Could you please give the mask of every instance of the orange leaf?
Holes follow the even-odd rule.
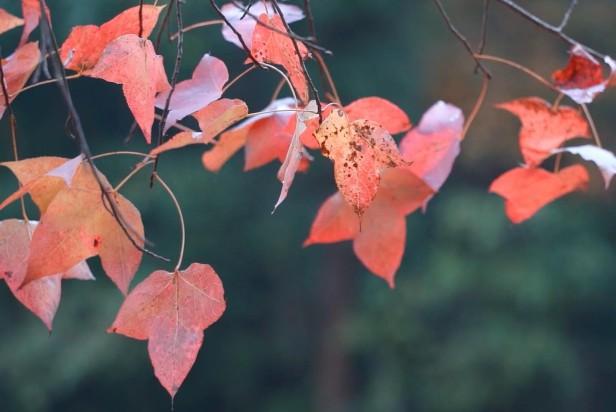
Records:
[[[324,155],[334,161],[334,172],[336,183],[341,193],[360,217],[369,206],[377,192],[382,170],[388,167],[395,167],[405,164],[391,135],[383,128],[377,124],[368,120],[358,120],[351,123],[343,111],[339,109],[333,111],[325,120],[315,135],[320,144]]]
[[[305,105],[309,99],[308,83],[294,45],[293,40],[286,35],[276,32],[268,27],[271,27],[282,33],[288,33],[280,17],[276,15],[270,17],[266,14],[261,14],[258,19],[262,24],[257,25],[253,33],[251,52],[257,61],[269,63],[282,66],[289,76],[291,82],[296,91],[298,99]],[[308,51],[304,44],[298,41],[298,46],[302,60],[308,56]]]
[[[84,259],[98,255],[105,271],[122,292],[126,293],[141,260],[142,252],[136,248],[109,210],[110,206],[103,203],[103,197],[97,181],[89,165],[84,164],[77,172],[71,186],[58,192],[45,211],[32,237],[31,251],[25,283],[47,276],[66,271]],[[142,246],[144,237],[143,226],[139,212],[131,203],[118,193],[110,193],[123,219],[125,226],[136,243]],[[110,187],[105,178],[99,173],[100,178],[105,186]]]
[[[61,58],[67,68],[76,71],[81,71],[93,68],[97,63],[107,45],[112,41],[123,35],[130,34],[138,35],[140,30],[139,6],[135,6],[124,11],[100,26],[93,25],[77,26],[72,29],[68,37],[62,45],[60,51]],[[142,11],[143,38],[149,37],[158,20],[160,12],[165,6],[159,7],[144,4]]]
[[[552,110],[551,106],[541,98],[531,97],[500,104],[496,107],[509,111],[520,119],[522,126],[519,137],[519,142],[522,154],[528,166],[535,166],[551,155],[552,151],[567,141],[576,137],[589,138],[589,129],[588,124],[583,115],[573,108],[561,106],[556,110]]]
[[[151,143],[151,131],[154,119],[155,109],[155,95],[170,88],[163,65],[162,56],[156,55],[152,42],[132,34],[128,34],[120,37],[108,44],[95,67],[84,74],[122,85],[124,94],[129,107],[141,129],[147,142]]]
[[[192,264],[187,270],[173,273],[162,271],[154,272],[138,285],[127,297],[109,331],[140,340],[148,340],[148,350],[156,377],[173,398],[177,392],[193,365],[203,342],[203,331],[220,318],[226,308],[222,282],[211,266],[202,264]]]
[[[388,131],[391,135],[407,131],[411,126],[411,122],[405,112],[396,105],[385,99],[378,97],[366,97],[355,100],[343,109],[351,121],[362,119],[366,119],[376,122]]]
[[[213,138],[230,126],[248,115],[248,108],[244,102],[238,99],[222,99],[213,102],[203,109],[193,114],[202,129],[202,133],[183,132],[179,133],[163,144],[150,152],[151,155],[155,155],[171,150],[194,144],[204,144],[211,143]]]
[[[307,246],[318,243],[332,243],[347,240],[354,240],[353,246],[355,253],[360,260],[371,272],[387,281],[391,288],[394,284],[394,278],[401,261],[404,249],[406,233],[405,216],[420,208],[430,196],[434,194],[430,187],[405,167],[384,170],[380,187],[375,199],[362,218],[360,227],[360,221],[353,209],[338,192],[327,199],[320,209],[312,225],[310,234],[303,246]]]
[[[6,84],[9,95],[9,101],[13,101],[17,93],[22,89],[29,78],[38,65],[40,60],[40,53],[37,42],[32,42],[19,47],[14,53],[2,61],[2,65],[5,77]],[[6,109],[4,94],[0,87],[0,119]]]
[[[585,168],[579,164],[562,169],[557,173],[552,173],[542,169],[518,167],[507,172],[496,179],[489,188],[490,192],[498,194],[505,199],[505,211],[510,220],[514,223],[520,223],[532,217],[536,212],[549,203],[573,191],[586,189],[589,181],[589,175]]]
[[[9,13],[4,9],[0,8],[0,34],[4,33],[16,27],[18,27],[24,24],[24,20]]]
[[[30,251],[30,245],[32,232],[38,223],[30,220],[29,225],[20,220],[12,219],[0,222],[0,274],[5,280],[14,296],[29,310],[42,320],[50,331],[52,327],[52,322],[60,302],[61,294],[61,279],[73,279],[90,280],[94,279],[87,264],[84,260],[64,273],[49,276],[32,282],[20,288],[26,274],[27,264]]]
[[[21,185],[19,189],[0,204],[0,210],[16,200],[22,197],[27,193],[31,196],[41,213],[45,212],[48,206],[58,193],[67,186],[67,180],[61,176],[56,172],[64,170],[73,175],[79,165],[69,159],[57,157],[41,157],[12,162],[7,162],[0,164],[10,169],[17,178]],[[75,159],[81,160],[81,155]]]

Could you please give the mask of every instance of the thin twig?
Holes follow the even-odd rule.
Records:
[[[117,193],[127,182],[141,170],[147,166],[148,165],[153,163],[153,160],[149,160],[138,163],[116,186],[117,187],[114,187],[113,191]]]
[[[481,33],[479,45],[477,49],[477,53],[481,54],[484,52],[487,42],[488,23],[489,17],[490,0],[484,0],[482,16]]]
[[[307,22],[310,35],[313,41],[317,42],[316,26],[315,28],[314,16],[312,12],[311,1],[309,0],[305,0],[303,1],[304,5],[304,11],[306,15]]]
[[[286,80],[283,78],[281,78],[276,87],[274,90],[274,91],[270,100],[270,104],[274,102],[279,96],[283,88],[286,84]]]
[[[199,28],[222,24],[226,23],[221,19],[216,19],[214,20],[208,20],[192,24],[185,27],[181,30],[182,34]],[[180,32],[178,31],[170,36],[170,40],[175,40],[178,36]]]
[[[144,29],[143,18],[143,13],[144,1],[142,0],[140,0],[139,5],[139,9],[138,13],[139,19],[139,31],[138,36],[141,37],[143,36]]]
[[[572,46],[578,45],[584,48],[588,52],[604,60],[606,56],[603,54],[587,46],[582,44],[566,34],[561,29],[561,28],[550,24],[546,22],[511,0],[495,0],[506,6],[538,27],[556,36],[565,42]]]
[[[1,49],[0,51],[0,80],[5,106],[9,116],[9,127],[11,139],[11,144],[14,161],[19,161],[17,138],[17,123],[16,118],[9,95],[4,70]],[[21,211],[24,222],[28,223],[29,221],[23,196],[20,196],[20,203]],[[20,182],[19,184],[20,188],[22,186]]]
[[[232,86],[238,81],[246,75],[255,69],[258,66],[252,65],[246,69],[239,74],[225,85],[222,90],[221,95],[223,94]]]
[[[454,25],[446,11],[440,0],[433,0],[439,11],[443,19],[447,25],[449,29],[458,39],[463,45],[466,49],[468,53],[472,56],[476,63],[479,68],[486,77],[491,78],[491,74],[484,66],[480,60],[476,58],[476,55],[472,47],[466,38]]]
[[[602,144],[599,134],[592,116],[586,104],[580,104],[591,129],[592,134],[594,139],[597,146],[601,148],[603,147]]]
[[[540,75],[528,68],[522,65],[507,59],[495,56],[488,55],[482,54],[475,54],[475,58],[479,60],[496,62],[507,65],[511,67],[515,68],[523,72],[541,83],[552,90],[559,92],[559,90],[550,82],[544,78]]]
[[[193,129],[178,122],[177,122],[170,126],[184,132],[197,133],[199,133],[197,131]],[[160,121],[161,119],[162,121],[162,115],[158,114],[155,114],[155,118]]]
[[[174,270],[176,272],[180,269],[183,259],[185,248],[186,237],[185,224],[184,218],[181,207],[174,193],[162,178],[156,173],[154,175],[155,178],[161,185],[169,195],[175,206],[177,210],[180,224],[181,237],[180,250],[177,263]]]
[[[318,64],[321,75],[324,79],[327,84],[329,89],[331,92],[333,99],[336,103],[341,104],[340,96],[339,95],[334,81],[330,71],[321,53],[317,51],[313,51],[313,55]]]
[[[483,76],[482,85],[479,95],[467,120],[464,126],[461,139],[464,139],[477,116],[485,100],[488,91],[490,80],[487,76]]]
[[[567,10],[564,15],[563,19],[558,27],[558,28],[561,32],[567,25],[569,21],[573,11],[577,4],[577,0],[571,0],[570,4]]]
[[[31,84],[21,89],[12,95],[10,95],[10,97],[14,97],[24,92],[37,87],[58,82],[59,81],[61,81],[61,79],[53,78],[51,79],[50,79]],[[82,73],[76,73],[76,74],[65,76],[66,80],[70,80],[75,79],[82,77]]]
[[[262,68],[261,64],[253,55],[250,49],[247,45],[241,34],[239,32],[230,22],[224,14],[218,5],[215,0],[210,0],[211,5],[227,26],[231,29],[238,39],[244,50],[252,62],[258,67]]]

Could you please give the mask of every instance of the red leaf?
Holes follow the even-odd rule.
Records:
[[[423,116],[418,126],[412,129],[400,142],[400,150],[407,161],[411,163],[408,169],[423,179],[434,191],[438,191],[450,174],[455,160],[460,152],[460,146],[464,121],[464,115],[460,109],[452,105],[439,101],[430,108]]]
[[[90,280],[94,279],[87,264],[83,261],[63,274],[58,274],[39,279],[21,287],[26,273],[28,259],[30,251],[30,244],[32,232],[36,226],[37,222],[31,221],[27,224],[20,220],[13,219],[0,222],[0,274],[5,280],[14,296],[29,310],[42,320],[50,331],[52,327],[52,322],[60,302],[61,294],[61,279],[73,279]]]
[[[169,112],[166,121],[165,131],[174,124],[185,117],[200,110],[221,97],[224,84],[228,81],[228,71],[223,61],[208,54],[205,54],[194,71],[191,79],[177,83],[169,105]],[[156,101],[156,106],[161,109],[164,109],[169,94],[169,90],[158,95]]]
[[[545,205],[573,191],[586,189],[589,179],[588,173],[582,165],[575,165],[563,169],[556,173],[552,173],[542,169],[521,167],[510,170],[496,179],[490,187],[489,191],[499,195],[505,199],[505,211],[510,220],[514,223],[520,223],[530,218]]]
[[[76,71],[81,71],[93,68],[97,63],[107,45],[112,41],[123,35],[130,34],[138,35],[141,27],[139,13],[140,6],[135,6],[122,12],[109,21],[100,26],[92,25],[78,26],[74,27],[68,37],[62,45],[60,51],[61,58],[67,68]],[[157,22],[160,12],[164,8],[150,5],[143,5],[142,16],[143,38],[149,37]]]
[[[173,397],[185,379],[195,361],[203,340],[203,330],[218,320],[225,310],[224,292],[222,284],[218,276],[211,266],[202,264],[193,264],[184,271],[172,273],[161,271],[154,272],[138,285],[127,297],[109,331],[142,340],[148,339],[148,350],[155,374],[160,382]]]
[[[601,64],[594,59],[582,46],[577,45],[572,48],[567,66],[565,68],[555,71],[552,76],[555,85],[575,101],[580,104],[587,103],[591,103],[596,95],[604,91],[606,86],[606,82]]]
[[[401,261],[404,249],[406,233],[405,216],[420,208],[434,192],[425,183],[406,168],[406,167],[385,170],[375,199],[362,218],[361,223],[351,206],[347,203],[339,192],[331,196],[321,207],[312,225],[310,235],[303,245],[307,246],[318,243],[332,243],[352,239],[355,253],[363,264],[374,274],[386,280],[392,288],[394,284],[394,278]]]
[[[535,166],[551,155],[552,151],[568,140],[578,137],[589,138],[589,129],[588,124],[583,115],[573,108],[561,106],[556,110],[552,110],[551,106],[541,98],[531,97],[500,104],[496,107],[509,111],[520,119],[522,126],[519,137],[522,155],[529,166]]]
[[[348,105],[343,109],[351,121],[362,119],[374,121],[384,128],[392,135],[406,131],[411,127],[411,122],[405,112],[396,105],[385,99],[378,97],[365,97],[354,101]]]
[[[288,33],[280,17],[276,15],[270,17],[266,14],[262,14],[259,18],[260,24],[254,29],[252,43],[251,52],[257,61],[269,63],[282,66],[287,73],[300,101],[304,104],[308,103],[309,97],[308,84],[293,42],[287,35],[281,34],[279,32]],[[298,41],[298,46],[302,60],[308,56],[308,51],[304,44]],[[275,28],[278,32],[268,28],[270,27]]]
[[[241,8],[232,3],[227,3],[220,8],[222,12],[230,23],[241,35],[249,49],[252,45],[253,33],[257,23],[254,19],[246,15],[243,8]],[[285,20],[290,24],[305,18],[302,9],[296,6],[280,3],[279,6],[285,17]],[[253,15],[259,16],[265,13],[269,14],[274,12],[274,8],[270,1],[260,1],[252,3],[249,12]],[[222,34],[225,40],[232,43],[241,48],[243,47],[236,35],[225,23],[222,28]]]
[[[9,13],[4,9],[0,8],[0,34],[4,33],[12,29],[20,26],[24,24],[24,20]]]
[[[84,74],[122,85],[124,94],[129,107],[141,129],[147,142],[151,143],[151,131],[154,119],[155,109],[155,95],[170,88],[163,65],[162,57],[156,54],[152,43],[133,34],[128,34],[120,37],[108,44],[95,67]]]
[[[6,84],[9,95],[9,101],[13,101],[17,93],[22,89],[29,78],[38,65],[40,60],[40,52],[38,47],[38,43],[32,42],[19,47],[14,53],[2,61],[2,65],[5,77]],[[4,94],[0,87],[0,119],[6,109]]]
[[[58,192],[48,206],[32,236],[31,251],[25,283],[27,283],[43,277],[67,271],[81,261],[93,256],[99,255],[104,270],[123,293],[127,292],[130,283],[141,261],[142,253],[131,241],[108,209],[109,205],[104,204],[100,188],[89,165],[83,165],[78,171],[71,185]],[[111,196],[122,216],[125,226],[136,243],[142,246],[144,237],[143,226],[139,212],[131,203],[118,193],[111,192]],[[99,173],[100,178],[105,186],[112,190],[105,178]]]
[[[183,132],[179,133],[163,144],[152,150],[149,154],[156,155],[171,150],[194,144],[204,144],[211,143],[213,138],[230,126],[248,115],[248,109],[245,103],[238,99],[222,99],[213,102],[203,109],[193,114],[197,119],[202,129],[202,133]]]

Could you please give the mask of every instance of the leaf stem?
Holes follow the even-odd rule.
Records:
[[[503,64],[517,69],[523,72],[536,80],[552,90],[559,92],[561,92],[547,80],[532,70],[522,65],[507,59],[501,57],[483,54],[474,54],[475,58],[479,60],[491,61]]]
[[[153,160],[146,160],[148,161],[143,161],[139,163],[126,175],[116,186],[113,190],[114,192],[118,192],[127,182],[141,170],[146,166],[153,163]]]
[[[169,39],[172,41],[176,39],[179,35],[181,31],[181,33],[185,33],[199,28],[211,26],[225,24],[224,20],[220,19],[217,19],[213,20],[208,20],[192,24],[185,27],[181,30],[171,35]]]
[[[156,180],[160,183],[163,188],[169,195],[178,213],[181,235],[180,249],[177,263],[173,271],[176,272],[180,269],[183,259],[185,250],[186,237],[185,224],[184,218],[181,207],[174,193],[171,189],[159,175],[158,173],[154,173],[153,175]]]
[[[52,84],[63,80],[58,78],[52,78],[54,79],[50,79],[35,83],[29,85],[16,92],[15,94],[11,95],[10,96],[10,97],[14,97],[28,90],[41,86],[49,84]],[[67,76],[66,75],[66,80],[70,80],[75,79],[82,77],[82,72]]]
[[[484,102],[489,88],[490,78],[487,76],[483,76],[482,84],[480,92],[471,112],[469,115],[464,127],[461,138],[464,139],[477,116]]]
[[[221,94],[222,95],[223,94],[233,85],[247,74],[254,70],[257,66],[253,64],[227,83],[223,88]]]
[[[601,148],[603,147],[602,144],[599,134],[592,116],[586,104],[582,104],[579,106],[581,106],[588,122],[592,132],[593,137],[597,146]]]

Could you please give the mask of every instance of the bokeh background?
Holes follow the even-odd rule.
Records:
[[[518,124],[514,117],[490,107],[497,102],[535,94],[551,100],[555,96],[531,79],[507,67],[491,66],[494,77],[488,100],[466,140],[451,177],[425,213],[409,216],[407,248],[394,291],[363,268],[353,255],[350,243],[301,248],[319,204],[335,190],[330,162],[318,158],[307,175],[298,176],[287,201],[274,216],[269,215],[279,190],[275,164],[249,173],[242,172],[242,155],[238,155],[218,174],[207,173],[199,162],[203,147],[186,148],[161,157],[160,170],[183,204],[188,224],[186,262],[207,262],[214,266],[224,281],[228,308],[222,319],[208,330],[199,358],[175,400],[176,411],[328,412],[477,411],[613,411],[616,407],[616,205],[614,188],[606,192],[595,170],[590,191],[559,200],[522,225],[514,226],[506,220],[501,199],[486,192],[492,179],[520,162],[516,140]],[[152,374],[145,343],[106,333],[123,298],[101,271],[97,259],[91,259],[97,282],[65,282],[62,302],[51,336],[37,319],[21,307],[4,286],[0,290],[0,411],[170,411],[170,399]],[[417,123],[423,111],[439,98],[458,105],[468,114],[481,82],[463,48],[452,38],[431,1],[312,0],[320,42],[336,53],[328,61],[344,102],[376,94],[400,104]],[[124,148],[147,150],[140,135],[125,146],[123,142],[132,121],[119,87],[96,80],[82,78],[70,84],[94,153]],[[21,157],[77,154],[76,146],[64,133],[66,110],[54,85],[34,89],[15,100]],[[520,61],[546,76],[567,61],[567,46],[492,2],[487,52]],[[127,184],[122,192],[141,208],[148,236],[162,255],[176,256],[179,236],[175,210],[160,189],[149,190],[147,172]],[[616,54],[616,6],[613,0],[581,0],[567,29],[572,36],[606,53]],[[89,1],[49,0],[56,32],[61,42],[74,24],[99,24],[138,1],[121,0]],[[242,70],[243,52],[221,40],[219,27],[209,27],[186,34],[182,78],[187,78],[205,51],[225,59],[233,76]],[[254,72],[231,89],[230,96],[245,98],[254,112],[265,106],[278,79],[271,72]],[[478,41],[482,0],[444,2],[455,22],[474,44]],[[616,150],[616,92],[600,97],[591,107],[606,146]],[[527,0],[519,2],[550,22],[559,23],[569,0]],[[186,24],[215,17],[206,0],[185,0]],[[103,160],[98,165],[115,182],[130,169],[132,159]],[[10,160],[8,126],[5,118],[0,125],[0,161]],[[17,183],[7,170],[0,170],[0,193],[3,197],[15,189]],[[134,284],[162,263],[146,257]],[[18,30],[0,39],[4,55],[16,45]],[[173,62],[174,44],[162,42],[169,73]],[[0,6],[19,15],[18,0],[0,0]],[[1,219],[19,216],[17,206],[0,212]],[[294,25],[298,33],[307,33],[304,22]]]

